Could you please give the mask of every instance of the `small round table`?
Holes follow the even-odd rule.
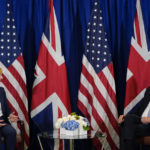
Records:
[[[72,135],[70,136],[63,134],[60,135],[60,130],[56,130],[56,129],[52,131],[42,132],[37,134],[37,136],[40,146],[41,150],[43,150],[43,146],[41,140],[41,138],[47,139],[62,140],[63,142],[63,150],[65,150],[64,145],[64,140],[69,140],[70,144],[70,150],[74,150],[74,140],[76,139],[80,140],[79,139],[83,140],[81,139],[92,139],[97,138],[102,140],[100,141],[104,141],[102,142],[102,146],[101,150],[103,150],[104,146],[106,141],[107,135],[106,133],[101,133],[100,131],[96,131],[92,130],[86,134],[84,135]]]

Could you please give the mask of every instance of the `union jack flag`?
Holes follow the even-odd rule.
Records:
[[[61,44],[58,26],[54,8],[52,0],[49,1],[50,14],[48,17],[47,22],[45,28],[45,32],[43,33],[37,63],[35,69],[35,74],[36,78],[34,82],[32,100],[31,113],[31,117],[33,120],[38,126],[41,131],[49,130],[53,130],[54,129],[54,125],[56,121],[59,117],[65,116],[69,113],[71,112],[70,100],[66,69],[65,60],[63,55],[62,54]],[[58,149],[59,147],[59,143],[54,143],[54,149]]]
[[[6,15],[0,34],[0,66],[3,70],[3,78],[1,82],[1,84],[4,88],[6,92],[6,96],[8,101],[8,103],[12,111],[16,113],[16,115],[18,115],[20,119],[24,121],[25,129],[25,136],[24,134],[25,142],[26,149],[29,145],[29,129],[28,108],[28,101],[27,97],[26,80],[24,64],[21,48],[19,45],[19,42],[17,36],[15,22],[12,12],[10,2],[11,1],[7,0],[6,7]],[[19,132],[19,126],[16,126],[17,132]]]
[[[141,7],[140,4],[140,0],[137,0],[136,7],[137,10],[136,15],[134,21],[134,37],[131,38],[131,44],[129,56],[128,66],[126,84],[126,92],[125,99],[124,114],[126,114],[136,106],[136,104],[138,104],[143,97],[146,89],[149,85],[150,87],[150,70],[149,72],[150,64],[150,53],[148,50],[147,38],[144,26],[144,24]]]
[[[100,129],[103,132],[107,132],[107,143],[104,148],[107,149],[112,149],[114,150],[119,148],[119,134],[117,121],[118,117],[117,111],[116,96],[114,76],[113,65],[111,58],[110,49],[108,45],[107,36],[104,27],[102,13],[99,2],[96,0],[93,7],[89,23],[88,22],[87,37],[86,35],[87,40],[83,56],[82,63],[82,70],[80,80],[80,86],[78,96],[78,106],[81,111],[88,119],[91,125],[92,129],[96,130]],[[99,144],[97,148],[99,150]]]

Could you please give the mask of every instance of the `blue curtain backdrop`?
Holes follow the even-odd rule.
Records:
[[[81,65],[82,55],[85,45],[86,34],[87,24],[89,20],[90,14],[94,0],[54,0],[54,4],[57,18],[58,20],[61,38],[63,52],[64,52],[67,68],[68,74],[72,108],[73,111],[80,112],[77,108],[77,97],[78,89],[80,78]],[[108,37],[114,64],[117,96],[118,108],[119,114],[121,114],[123,110],[124,99],[125,91],[126,71],[128,60],[128,55],[129,53],[131,36],[133,35],[133,22],[136,11],[136,0],[99,0],[103,11],[103,16],[106,32],[108,33]],[[21,46],[23,51],[23,55],[25,62],[25,66],[27,78],[28,93],[29,99],[29,110],[30,106],[32,91],[32,84],[34,79],[33,72],[39,49],[41,37],[44,28],[44,24],[47,16],[48,10],[48,0],[10,0],[13,8],[13,13],[15,18],[18,37]],[[144,20],[146,31],[150,37],[150,0],[141,0],[141,4]],[[31,128],[31,138],[30,149],[39,149],[38,144],[34,144],[37,142],[35,129],[33,122],[30,122]],[[6,5],[6,0],[0,0],[0,31],[4,20]],[[83,149],[81,145],[81,148],[75,148],[78,149]]]

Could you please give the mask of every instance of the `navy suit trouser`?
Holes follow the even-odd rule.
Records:
[[[16,130],[9,124],[4,125],[6,126],[0,127],[0,139],[2,135],[3,136],[5,137],[5,144],[6,150],[15,150],[16,146]]]
[[[150,136],[150,124],[145,124],[141,123],[141,121],[139,120],[141,120],[139,116],[132,114],[130,114],[126,116],[124,121],[122,125],[121,123],[120,130],[120,135],[121,133],[120,138],[121,136],[120,141],[120,150],[133,150],[133,144],[135,139],[139,137],[148,136]]]

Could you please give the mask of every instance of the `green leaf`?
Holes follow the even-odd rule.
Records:
[[[73,112],[69,115],[74,116],[72,115],[77,115],[76,112]]]
[[[80,118],[80,117],[76,115],[75,118],[77,120],[81,119]]]
[[[87,131],[90,130],[90,126],[83,126],[83,129]]]

